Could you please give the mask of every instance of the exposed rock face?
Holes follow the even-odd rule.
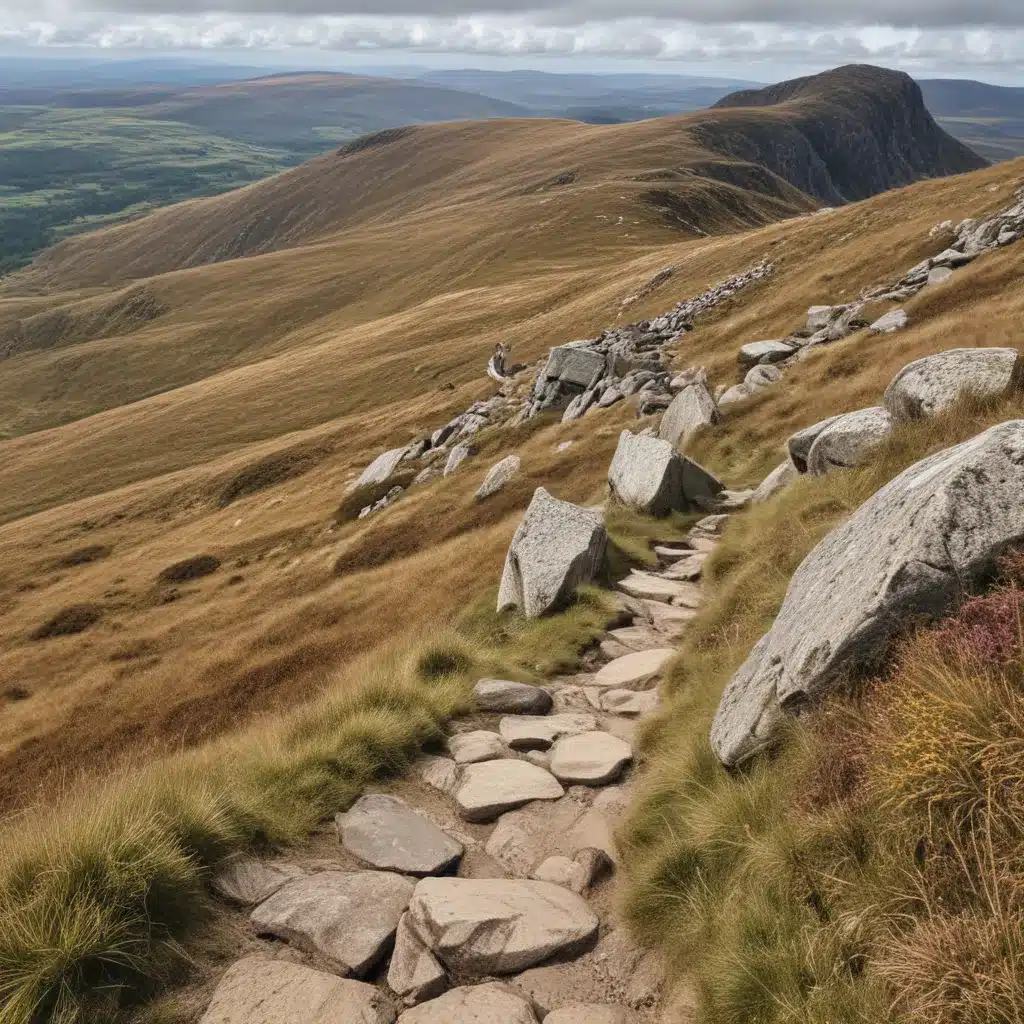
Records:
[[[349,980],[292,963],[270,960],[260,956],[250,956],[234,964],[220,981],[200,1024],[394,1024],[395,1014],[382,994],[371,985]]]
[[[766,340],[753,342],[743,345],[739,351],[738,360],[741,366],[747,368],[760,364],[781,362],[795,354],[797,348],[786,342],[778,340]]]
[[[664,515],[674,510],[691,511],[709,507],[723,488],[721,482],[693,461],[677,453],[669,441],[623,431],[609,471],[609,483],[613,496],[621,503],[653,515]]]
[[[326,956],[350,975],[363,976],[382,959],[412,895],[413,883],[400,875],[373,871],[347,873],[328,871],[297,880],[287,885],[253,911],[251,919],[257,933],[285,939],[304,949]]]
[[[552,698],[550,692],[543,688],[513,681],[490,679],[484,679],[477,682],[474,688],[474,697],[477,708],[482,711],[504,714],[525,714],[546,715],[552,708]]]
[[[787,442],[787,446],[792,463],[796,470],[802,474],[808,472],[808,460],[811,448],[821,433],[840,419],[838,415],[825,420],[803,429],[792,435]]]
[[[743,763],[775,739],[783,714],[820,695],[847,670],[864,668],[876,657],[910,614],[941,612],[958,592],[987,573],[1006,546],[1024,538],[1024,421],[1012,421],[989,429],[978,437],[919,462],[884,487],[814,549],[794,574],[779,616],[728,685],[716,715],[712,731],[712,746],[727,767]]]
[[[359,799],[349,812],[336,815],[336,826],[344,848],[364,863],[379,870],[418,876],[444,873],[458,863],[463,853],[463,846],[397,797],[381,794],[369,794]]]
[[[595,913],[581,897],[561,887],[546,882],[494,879],[426,879],[418,884],[410,904],[410,926],[420,940],[452,974],[476,976],[514,974],[556,956],[582,952],[596,940],[599,922]]]
[[[925,357],[907,365],[893,379],[885,391],[882,403],[897,423],[931,416],[953,405],[960,395],[967,392],[983,395],[999,395],[1012,386],[1018,386],[1021,375],[1018,350],[1006,348],[978,348],[974,349],[955,349]]]
[[[592,389],[605,373],[606,363],[604,354],[574,344],[552,348],[546,364],[537,377],[534,394],[538,410],[565,409],[574,398]]]
[[[538,1019],[534,1012],[532,1000],[508,986],[493,982],[477,986],[468,986],[454,989],[442,996],[402,1014],[400,1018],[401,1024],[537,1024]]]
[[[483,483],[476,493],[477,500],[482,500],[498,492],[518,474],[521,463],[520,456],[511,455],[492,466],[488,472]]]
[[[461,780],[454,795],[462,817],[467,821],[484,822],[493,820],[505,812],[536,800],[558,800],[564,793],[562,787],[548,771],[524,761],[514,760],[501,760],[469,765],[464,768]]]
[[[892,432],[892,422],[889,413],[881,407],[873,407],[840,416],[819,433],[809,451],[807,461],[807,470],[810,475],[821,476],[838,469],[852,468],[860,464],[872,449],[887,437]]]
[[[498,612],[519,608],[527,617],[535,618],[556,610],[564,605],[579,586],[591,582],[600,570],[607,541],[601,513],[582,508],[554,498],[543,488],[538,488],[524,517],[513,538],[507,555],[497,602]]]
[[[713,425],[718,422],[719,416],[714,400],[703,382],[697,381],[688,385],[675,397],[663,416],[659,430],[659,437],[669,442],[673,447],[678,448],[684,445],[692,434],[702,427]]]

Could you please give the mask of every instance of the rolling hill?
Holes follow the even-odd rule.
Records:
[[[1024,88],[1004,87],[968,80],[944,79],[924,79],[920,83],[928,108],[946,130],[969,145],[977,152],[991,160],[1009,159],[1024,154]]]

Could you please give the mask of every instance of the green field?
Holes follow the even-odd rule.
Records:
[[[120,110],[0,106],[0,273],[9,272],[28,262],[37,252],[67,235],[112,223],[179,200],[218,193],[249,183],[301,162],[310,154],[232,140],[180,122],[144,119]]]

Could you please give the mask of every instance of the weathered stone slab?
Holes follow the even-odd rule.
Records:
[[[592,388],[604,373],[606,368],[606,361],[603,354],[587,349],[568,346],[561,346],[551,349],[543,375],[548,380],[556,379],[560,382],[584,390]]]
[[[751,504],[759,504],[769,500],[784,489],[798,477],[799,473],[796,467],[791,460],[786,460],[768,475],[755,490],[751,500]],[[806,453],[809,454],[809,447]]]
[[[460,777],[460,770],[457,764],[451,759],[426,755],[419,758],[413,765],[413,771],[430,787],[442,793],[449,794],[453,792],[457,785]]]
[[[509,752],[502,738],[496,733],[484,730],[474,730],[469,732],[456,734],[448,738],[448,751],[457,764],[465,764],[478,763],[507,757]]]
[[[499,612],[517,608],[530,618],[535,618],[563,607],[578,587],[591,582],[597,574],[603,561],[607,538],[601,513],[554,499],[544,488],[538,488],[509,548],[502,577],[497,606]]]
[[[395,1015],[386,998],[371,985],[345,979],[300,965],[251,955],[234,964],[220,981],[200,1024],[394,1024]]]
[[[796,350],[795,346],[779,340],[755,341],[744,345],[739,349],[738,360],[741,366],[748,368],[763,363],[773,363],[780,362],[795,354]]]
[[[618,589],[630,596],[638,598],[683,604],[685,606],[692,606],[692,591],[685,583],[667,578],[663,575],[657,575],[638,570],[634,570],[616,585]]]
[[[444,970],[433,955],[411,930],[408,923],[409,916],[406,912],[399,923],[387,977],[388,986],[409,1005],[421,1003],[441,995],[447,987],[447,977]]]
[[[838,420],[840,416],[834,416],[814,424],[791,435],[787,442],[787,448],[793,465],[798,472],[802,474],[807,472],[807,464],[811,447],[819,435]]]
[[[307,873],[300,867],[282,862],[261,860],[253,857],[242,856],[233,859],[219,866],[212,880],[211,886],[216,895],[242,906],[253,906],[266,900],[287,883]]]
[[[518,475],[521,464],[520,456],[510,455],[491,467],[475,496],[477,500],[483,500],[499,491]]]
[[[602,667],[594,676],[593,685],[603,688],[640,690],[660,677],[668,661],[677,653],[675,649],[663,647],[627,655]]]
[[[882,407],[873,407],[842,415],[820,432],[811,447],[807,459],[807,472],[813,476],[823,476],[836,470],[852,468],[862,463],[872,450],[892,433],[892,421],[888,412]]]
[[[477,708],[482,711],[503,714],[527,714],[546,715],[552,708],[552,696],[548,690],[536,686],[507,680],[483,679],[476,683],[474,689],[474,697]]]
[[[257,934],[274,936],[288,941],[302,949],[318,953],[332,960],[348,975],[363,976],[383,958],[412,895],[414,884],[400,875],[378,871],[346,872],[326,871],[289,883],[252,912],[251,919]]]
[[[683,389],[674,399],[664,414],[659,429],[659,438],[668,442],[675,448],[682,447],[695,432],[704,427],[711,426],[719,422],[719,414],[715,403],[704,382],[696,381]]]
[[[906,328],[910,319],[904,309],[896,309],[888,312],[871,324],[870,331],[874,334],[890,334],[895,333]]]
[[[577,894],[551,883],[521,880],[424,879],[417,885],[409,909],[409,925],[420,940],[450,972],[460,975],[477,976],[514,974],[556,956],[582,952],[596,941],[599,922],[596,914]]]
[[[386,482],[399,466],[407,450],[407,445],[384,453],[379,456],[368,466],[364,470],[350,489],[354,490],[359,487]]]
[[[502,738],[512,749],[520,751],[535,750],[545,750],[561,737],[591,731],[596,728],[596,720],[593,715],[569,712],[540,717],[536,716],[506,716],[499,721],[499,731]]]
[[[740,765],[776,739],[784,714],[819,696],[851,669],[862,671],[869,667],[908,618],[923,613],[941,613],[955,596],[985,576],[1008,545],[1024,540],[1024,421],[1011,421],[990,429],[975,438],[915,464],[872,497],[816,547],[795,572],[774,626],[759,642],[725,689],[710,736],[717,756],[726,766]]]
[[[550,772],[565,785],[580,785],[601,786],[615,781],[632,759],[631,745],[608,733],[596,731],[561,739],[555,743],[551,753]]]
[[[641,691],[635,691],[619,689],[614,689],[602,693],[600,699],[601,709],[607,712],[628,717],[641,717],[654,712],[658,708],[659,698],[657,690]]]
[[[884,394],[883,404],[896,423],[929,417],[952,406],[961,394],[968,392],[984,396],[1001,394],[1013,386],[1020,386],[1019,351],[1009,348],[976,348],[972,349],[955,349],[922,358],[905,366],[891,381]]]
[[[446,477],[451,475],[457,471],[465,460],[473,455],[473,450],[472,446],[466,443],[461,443],[454,446],[451,451],[446,462],[442,475]]]
[[[663,637],[650,628],[643,626],[631,626],[609,631],[609,636],[631,652],[639,652],[664,646]]]
[[[558,800],[564,793],[563,788],[548,771],[524,761],[509,759],[465,766],[461,781],[454,794],[461,816],[468,821],[484,822],[493,820],[505,812],[535,800]]]
[[[456,866],[464,851],[463,845],[445,833],[428,819],[396,797],[382,794],[369,794],[359,799],[348,812],[336,816],[336,827],[344,848],[355,857],[376,869],[417,876],[443,873]]]
[[[526,996],[504,985],[494,982],[481,985],[457,988],[438,998],[402,1013],[399,1019],[401,1024],[538,1024],[532,1001]]]

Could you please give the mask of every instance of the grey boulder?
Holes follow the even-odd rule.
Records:
[[[751,504],[759,504],[769,500],[788,486],[798,477],[799,473],[792,461],[787,459],[768,475],[755,490],[751,500]]]
[[[407,446],[388,451],[380,455],[368,466],[364,470],[360,476],[350,488],[352,490],[363,486],[382,483],[387,481],[398,467],[407,451]]]
[[[883,407],[872,407],[840,416],[819,433],[811,447],[807,459],[807,472],[814,476],[822,476],[839,469],[851,468],[860,464],[871,450],[892,433],[892,421],[890,415]]]
[[[723,488],[721,482],[695,462],[679,454],[669,441],[623,431],[609,470],[608,480],[612,495],[620,503],[652,515],[665,515],[672,511],[693,511],[709,507]]]
[[[704,427],[716,424],[720,419],[714,400],[703,381],[696,381],[683,389],[673,400],[664,414],[659,429],[659,437],[677,448],[685,444],[692,434]]]
[[[710,741],[719,759],[728,767],[742,764],[776,739],[785,714],[820,696],[849,670],[869,667],[908,618],[923,613],[940,614],[956,595],[985,576],[1005,549],[1024,538],[1024,421],[1010,421],[913,465],[879,491],[811,552],[794,574],[781,609],[771,630],[759,641],[726,688],[714,720]]]
[[[770,364],[760,364],[753,367],[747,372],[743,383],[751,392],[768,387],[782,380],[782,372],[777,366]]]
[[[920,359],[905,366],[890,382],[883,397],[883,403],[896,423],[929,417],[953,405],[961,394],[969,392],[980,396],[998,395],[1019,384],[1019,352],[1009,348],[970,348],[950,350]]]
[[[363,976],[383,958],[412,895],[414,883],[400,875],[375,871],[353,872],[326,871],[289,883],[252,912],[251,919],[257,934],[274,936],[289,941],[301,949],[323,955],[338,965],[346,975]]]
[[[521,463],[520,456],[510,455],[491,467],[475,496],[477,500],[482,500],[498,492],[518,474]]]
[[[409,925],[419,939],[451,973],[472,976],[505,975],[522,971],[558,955],[567,956],[585,951],[596,939],[599,925],[597,915],[580,896],[564,888],[547,882],[497,879],[425,879],[418,884],[409,907]]]
[[[593,387],[605,372],[606,362],[603,354],[587,349],[570,346],[561,346],[552,349],[542,375],[549,381],[557,379],[561,383],[585,390]]]
[[[444,992],[447,985],[446,973],[431,952],[420,941],[409,926],[409,916],[407,912],[402,918],[397,929],[394,948],[388,970],[387,980],[389,988],[403,999],[408,1006],[432,999]]]
[[[763,363],[773,363],[780,362],[795,354],[796,348],[792,345],[779,340],[755,341],[744,345],[739,349],[738,360],[741,366],[748,368]]]
[[[839,419],[839,416],[833,416],[801,430],[791,435],[787,442],[787,447],[792,464],[797,471],[802,474],[808,472],[808,461],[810,450],[820,434]]]
[[[458,864],[464,851],[462,844],[449,836],[421,814],[396,797],[382,794],[372,794],[361,797],[348,812],[336,816],[336,827],[344,848],[361,861],[379,870],[418,876],[444,873]]]
[[[908,325],[909,319],[904,309],[896,309],[888,312],[869,326],[872,334],[892,334],[904,329]]]
[[[473,447],[465,443],[459,443],[451,451],[446,462],[443,472],[443,476],[447,477],[457,471],[463,462],[473,454]]]
[[[528,618],[536,618],[564,606],[578,587],[593,581],[602,566],[607,540],[601,512],[589,510],[554,498],[543,488],[538,488],[512,540],[506,559],[497,602],[498,612],[519,608]]]
[[[753,389],[745,383],[740,383],[726,389],[718,398],[718,407],[721,408],[748,399],[753,393]]]
[[[345,979],[297,964],[250,955],[235,963],[219,982],[200,1024],[394,1024],[395,1014],[387,999],[371,985]]]
[[[550,692],[540,687],[512,681],[493,679],[484,679],[477,682],[474,687],[474,695],[476,706],[480,711],[504,714],[526,714],[545,715],[551,710],[553,701]]]

